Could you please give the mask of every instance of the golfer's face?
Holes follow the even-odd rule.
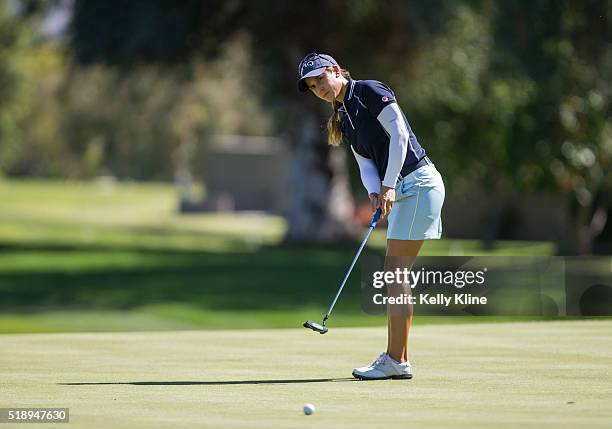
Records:
[[[336,95],[335,88],[332,71],[330,69],[326,69],[320,76],[306,78],[305,82],[310,90],[319,98],[326,101],[331,102],[335,99]]]

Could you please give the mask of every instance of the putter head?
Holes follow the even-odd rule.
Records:
[[[328,328],[325,326],[315,322],[316,321],[308,320],[302,325],[306,328],[312,329],[313,331],[318,332],[321,334],[324,334],[328,332]]]

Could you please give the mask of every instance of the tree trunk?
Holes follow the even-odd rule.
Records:
[[[354,219],[354,203],[350,192],[346,162],[346,151],[341,148],[333,148],[327,144],[326,135],[321,128],[324,121],[317,111],[297,107],[294,111],[298,120],[294,121],[296,132],[291,135],[292,145],[289,178],[289,192],[288,230],[284,242],[311,242],[322,243],[355,241],[359,232],[359,228]]]
[[[579,204],[577,212],[574,222],[575,241],[576,253],[579,255],[588,255],[592,253],[592,248],[593,238],[590,229],[588,219],[588,214],[590,207],[586,207]]]
[[[580,203],[574,194],[572,197],[572,205],[571,210],[574,232],[573,238],[574,242],[571,250],[576,254],[581,255],[589,255],[593,253],[595,240],[603,231],[606,226],[608,218],[607,209],[609,202],[607,198],[600,201],[593,200],[590,204],[586,205]]]

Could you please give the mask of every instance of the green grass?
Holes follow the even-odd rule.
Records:
[[[169,184],[29,181],[0,181],[0,332],[40,332],[173,329],[293,327],[296,319],[317,318],[326,310],[355,251],[355,247],[305,246],[286,246],[280,244],[286,228],[283,218],[255,213],[179,215],[176,209],[176,192]],[[499,242],[494,250],[483,250],[477,241],[463,240],[427,241],[422,255],[549,255],[554,253],[554,245],[542,242]],[[359,277],[357,272],[349,282],[334,314],[335,326],[367,326],[384,324],[386,319],[361,314],[359,302]],[[384,231],[378,230],[371,239],[366,254],[382,255],[385,247]],[[424,318],[422,323],[435,322],[437,318]]]
[[[358,381],[350,378],[352,368],[370,363],[385,346],[386,328],[334,328],[324,336],[303,329],[108,333],[1,335],[2,357],[0,393],[4,407],[70,407],[71,427],[103,428],[194,427],[255,428],[452,428],[608,428],[612,417],[612,377],[609,364],[612,359],[612,321],[583,321],[415,326],[411,336],[411,359],[415,376],[412,380]],[[304,416],[301,408],[306,402],[316,405],[315,415]]]

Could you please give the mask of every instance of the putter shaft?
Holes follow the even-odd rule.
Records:
[[[323,326],[325,326],[326,321],[329,317],[344,287],[351,273],[353,268],[363,249],[369,237],[376,226],[379,219],[382,213],[381,209],[378,208],[373,218],[369,228],[354,258],[342,282],[340,287],[329,308],[323,320]]]

